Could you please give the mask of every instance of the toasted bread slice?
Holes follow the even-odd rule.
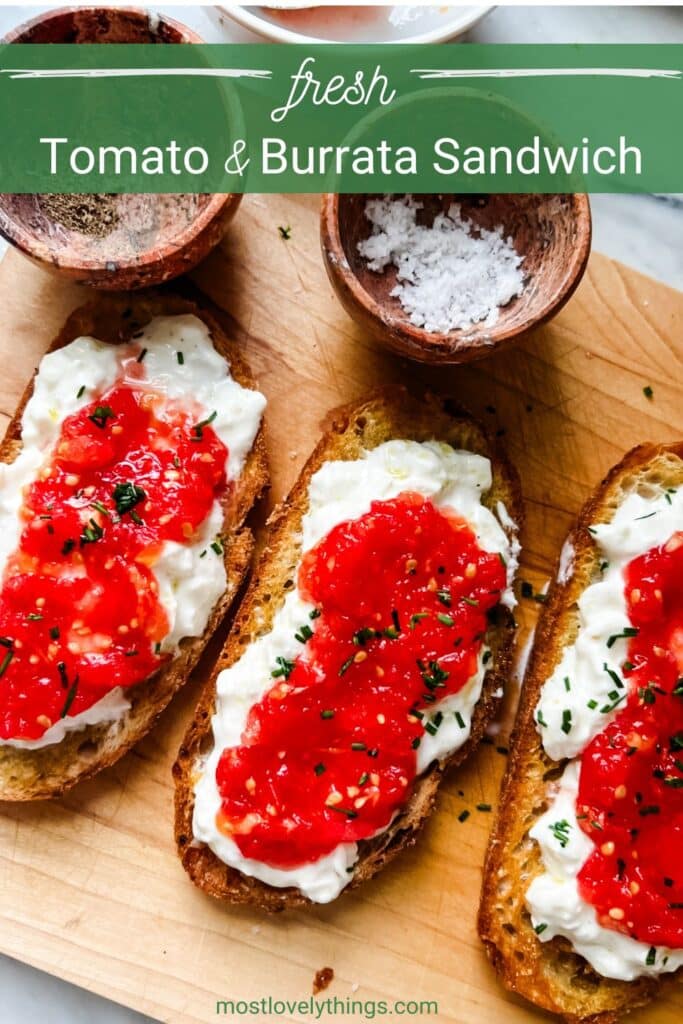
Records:
[[[542,1007],[562,1015],[568,1022],[611,1024],[620,1014],[647,1003],[672,977],[641,978],[629,983],[601,976],[559,936],[543,944],[534,933],[524,899],[530,883],[543,869],[540,851],[528,831],[548,807],[547,785],[562,773],[562,765],[550,759],[543,749],[533,716],[543,685],[561,659],[564,648],[573,643],[577,634],[576,602],[585,588],[598,577],[599,551],[588,529],[591,524],[609,521],[622,501],[635,490],[656,486],[683,486],[683,443],[657,446],[645,445],[634,449],[611,471],[584,508],[568,540],[573,552],[571,572],[561,558],[538,624],[511,743],[511,754],[501,793],[498,813],[488,846],[478,923],[480,936],[504,986]]]
[[[113,764],[148,732],[178,689],[182,686],[236,595],[248,569],[253,546],[253,535],[244,525],[246,515],[267,484],[268,478],[265,444],[262,425],[236,485],[228,488],[224,501],[224,554],[227,579],[226,591],[215,606],[202,637],[183,639],[177,656],[151,677],[126,691],[131,707],[122,719],[68,733],[60,743],[37,749],[20,749],[0,745],[0,800],[23,801],[59,796],[77,783]],[[70,316],[50,350],[64,346],[79,336],[91,336],[112,344],[128,342],[133,334],[157,315],[195,314],[209,327],[215,348],[228,361],[233,378],[244,387],[253,388],[254,383],[248,368],[238,351],[214,318],[195,304],[167,292],[102,297],[76,311]],[[21,450],[21,417],[34,388],[32,381],[26,389],[0,446],[0,462],[11,463]]]
[[[194,842],[192,827],[197,761],[212,747],[211,718],[214,711],[216,678],[222,670],[238,660],[246,646],[270,630],[274,616],[292,582],[300,554],[300,525],[308,506],[308,488],[312,475],[328,460],[353,460],[390,439],[437,440],[489,457],[493,468],[493,484],[483,503],[494,509],[501,500],[517,525],[523,520],[519,481],[502,454],[474,421],[444,400],[430,395],[420,402],[402,390],[378,395],[332,413],[331,424],[306,464],[288,497],[272,515],[267,542],[229,637],[197,709],[173,769],[176,781],[176,838],[182,863],[195,883],[212,896],[236,903],[248,903],[269,911],[279,911],[311,902],[296,888],[275,888],[225,865],[208,847]],[[500,606],[496,624],[489,629],[486,640],[494,653],[473,718],[470,739],[447,761],[433,764],[418,780],[409,803],[386,831],[369,841],[361,841],[358,865],[347,891],[373,876],[400,850],[411,845],[434,806],[438,786],[446,769],[462,763],[479,743],[486,725],[495,714],[510,667],[515,623],[510,611]]]

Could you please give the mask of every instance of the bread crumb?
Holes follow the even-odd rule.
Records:
[[[313,994],[316,995],[322,991],[326,990],[331,983],[334,977],[334,970],[330,967],[324,967],[316,972],[313,982]]]
[[[354,982],[351,987],[351,989],[352,993],[356,993],[360,987],[358,982]]]

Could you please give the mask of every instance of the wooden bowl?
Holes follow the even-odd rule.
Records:
[[[58,195],[20,194],[0,194],[0,233],[24,254],[43,267],[81,283],[105,290],[128,290],[154,285],[178,276],[194,267],[220,242],[240,202],[241,194],[188,194],[105,196],[82,195],[73,200]],[[40,15],[7,34],[6,43],[199,43],[203,41],[194,32],[172,19],[134,8],[69,7]]]
[[[445,333],[431,332],[412,324],[397,297],[390,295],[396,283],[396,270],[392,265],[380,274],[369,269],[357,246],[371,234],[371,226],[364,213],[368,194],[346,195],[324,194],[321,213],[321,244],[328,274],[343,307],[355,321],[385,346],[403,356],[430,363],[461,363],[488,356],[496,346],[507,344],[554,316],[570,298],[585,271],[591,244],[591,218],[588,197],[580,194],[543,195],[539,194],[433,195],[415,197],[425,204],[417,222],[429,224],[454,201],[460,205],[462,216],[476,227],[492,230],[501,224],[524,261],[525,287],[521,294],[501,309],[496,324],[486,327],[483,323]]]

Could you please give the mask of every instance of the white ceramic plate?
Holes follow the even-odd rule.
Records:
[[[368,43],[392,42],[411,43],[438,43],[461,35],[492,10],[493,6],[438,5],[352,6],[332,5],[307,7],[289,4],[285,7],[226,5],[219,7],[223,13],[244,28],[273,41],[299,43],[304,42],[345,42]]]

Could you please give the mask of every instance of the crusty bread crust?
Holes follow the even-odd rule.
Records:
[[[198,638],[182,640],[178,656],[148,679],[126,691],[132,707],[122,719],[68,734],[61,743],[34,750],[23,750],[0,745],[0,800],[23,801],[59,796],[77,783],[113,764],[146,734],[195,666],[204,648],[234,599],[247,572],[253,548],[253,535],[244,525],[245,516],[267,484],[268,476],[264,436],[262,426],[236,485],[228,488],[224,501],[225,516],[223,533],[227,584],[226,591],[214,608],[204,634]],[[130,295],[104,296],[72,313],[50,350],[64,346],[79,336],[92,336],[112,344],[128,342],[134,333],[158,315],[194,314],[208,326],[216,349],[228,360],[233,377],[243,386],[253,388],[254,382],[246,364],[213,315],[193,303],[165,291]],[[21,417],[33,390],[32,381],[26,389],[0,446],[0,462],[11,463],[21,450]]]
[[[478,924],[488,954],[504,986],[546,1009],[562,1015],[570,1024],[612,1024],[620,1014],[647,1003],[672,977],[642,978],[629,983],[599,976],[561,937],[542,944],[535,934],[524,902],[530,883],[543,869],[538,846],[527,833],[548,805],[547,785],[562,774],[563,765],[550,759],[543,749],[533,717],[542,686],[560,660],[564,649],[575,640],[577,629],[577,600],[585,588],[598,577],[599,551],[588,529],[591,524],[609,521],[625,497],[634,490],[647,494],[663,486],[683,486],[683,443],[664,445],[646,445],[633,449],[610,473],[587,503],[567,541],[574,549],[573,570],[554,580],[539,619],[534,645],[523,685],[519,709],[511,741],[511,754],[502,787],[498,813],[487,852]]]
[[[493,469],[493,486],[483,500],[492,509],[501,500],[516,523],[521,524],[523,514],[519,481],[498,447],[489,440],[478,424],[445,400],[429,394],[421,402],[401,389],[376,395],[332,413],[330,426],[307,462],[289,496],[271,516],[267,542],[214,673],[203,694],[174,766],[176,785],[176,837],[180,858],[193,881],[209,895],[235,903],[249,903],[271,912],[301,906],[310,902],[297,888],[278,889],[244,875],[221,862],[208,847],[193,843],[192,822],[197,761],[211,746],[211,717],[214,710],[217,673],[237,661],[247,645],[270,630],[273,618],[294,578],[300,554],[300,524],[308,506],[308,488],[311,477],[326,460],[356,460],[364,449],[372,449],[391,438],[408,438],[423,441],[435,438],[490,458]],[[346,890],[352,889],[379,871],[399,850],[413,844],[419,830],[434,807],[437,789],[445,770],[464,761],[482,737],[486,725],[495,714],[510,667],[515,624],[508,610],[500,607],[496,622],[488,630],[487,639],[494,653],[473,718],[470,739],[445,763],[433,765],[420,779],[407,806],[382,835],[360,844],[359,866]]]

